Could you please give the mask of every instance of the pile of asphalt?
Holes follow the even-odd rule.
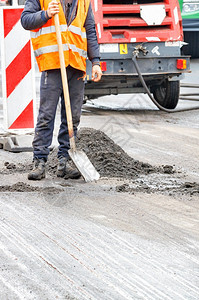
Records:
[[[168,166],[156,167],[146,163],[136,160],[131,157],[118,145],[105,134],[101,131],[89,128],[83,128],[79,130],[78,135],[76,141],[77,147],[85,152],[89,159],[92,163],[101,176],[101,177],[130,179],[134,178],[140,174],[165,173],[169,174],[174,172],[172,166]],[[50,174],[52,175],[56,173],[57,159],[56,157],[57,153],[57,149],[53,149],[55,150],[49,155],[48,166]]]
[[[79,130],[76,141],[77,147],[85,152],[96,169],[100,174],[102,178],[114,178],[120,181],[124,180],[123,184],[117,185],[115,190],[118,192],[123,192],[134,193],[138,192],[155,193],[180,194],[199,195],[199,184],[195,182],[184,182],[177,180],[173,166],[168,165],[162,166],[155,166],[136,160],[131,157],[118,145],[105,134],[101,131],[88,128],[83,128]],[[39,192],[58,193],[62,191],[60,189],[43,187],[35,187],[21,182],[19,182],[13,185],[0,185],[0,192]],[[28,164],[5,162],[4,167],[1,171],[2,174],[28,173],[32,167],[32,163]],[[57,149],[54,149],[49,156],[47,166],[47,174],[52,178],[56,178],[57,163],[58,165],[57,154]],[[124,183],[126,181],[129,183]]]
[[[77,139],[77,146],[85,152],[90,160],[93,164],[101,176],[107,177],[111,177],[124,178],[130,179],[141,174],[147,174],[160,172],[163,173],[173,173],[173,166],[168,166],[156,167],[149,164],[134,159],[127,154],[124,150],[105,134],[101,131],[88,128],[84,128],[79,131]]]
[[[76,141],[77,147],[85,152],[92,163],[98,172],[100,173],[101,177],[113,178],[130,179],[137,177],[141,174],[162,173],[170,174],[174,173],[173,167],[168,165],[159,167],[153,166],[147,163],[142,162],[134,159],[128,155],[125,151],[105,134],[101,131],[89,128],[83,128],[79,130],[78,135]],[[7,161],[4,165],[4,169],[0,171],[3,174],[22,173],[29,172],[32,168],[32,163],[28,164],[19,163],[15,164]],[[47,165],[47,171],[49,175],[53,177],[56,175],[56,171],[58,162],[57,157],[57,149],[55,148],[49,155]]]

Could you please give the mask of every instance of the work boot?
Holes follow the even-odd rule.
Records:
[[[42,180],[40,179],[45,178],[45,160],[43,159],[34,159],[34,162],[33,169],[28,175],[28,179],[31,180]]]
[[[62,156],[58,158],[59,162],[58,161],[57,173],[57,177],[64,177],[66,179],[70,178],[71,179],[77,179],[81,177],[81,173],[74,167],[72,167],[69,163],[69,161],[67,157],[64,157]]]

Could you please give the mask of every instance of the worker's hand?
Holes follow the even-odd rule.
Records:
[[[58,13],[59,13],[59,2],[55,1],[57,0],[53,0],[49,3],[48,7],[47,12],[49,18],[53,18],[51,17],[53,16]]]
[[[93,65],[92,70],[92,79],[95,83],[96,82],[100,81],[102,74],[101,67],[98,65]]]

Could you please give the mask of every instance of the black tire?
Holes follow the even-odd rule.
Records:
[[[184,32],[184,41],[189,44],[185,46],[183,46],[183,53],[186,55],[191,55],[192,58],[198,58],[199,56],[199,32]]]
[[[180,81],[170,81],[166,80],[159,86],[155,87],[153,94],[155,99],[159,104],[165,108],[170,109],[174,109],[177,105],[179,100],[180,86]]]

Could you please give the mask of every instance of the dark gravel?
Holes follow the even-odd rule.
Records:
[[[136,160],[131,157],[119,146],[112,141],[107,135],[100,131],[88,128],[83,128],[79,131],[76,143],[78,148],[84,151],[98,172],[100,173],[101,177],[112,178],[117,178],[120,180],[128,180],[133,184],[121,184],[116,187],[116,192],[126,192],[133,193],[137,192],[156,193],[158,192],[170,194],[182,193],[180,194],[199,195],[199,184],[195,182],[176,183],[174,174],[175,172],[173,166],[168,165],[160,166],[155,166]],[[29,185],[19,181],[17,184],[0,186],[0,192],[37,192],[56,193],[62,191],[55,188],[40,188]],[[15,164],[5,161],[4,168],[1,172],[3,174],[7,174],[28,172],[32,169],[32,164]],[[58,163],[57,156],[57,149],[54,149],[50,154],[48,159],[47,168],[48,176],[56,177],[57,163]],[[144,175],[144,181],[138,179]],[[152,175],[152,180],[150,179]]]
[[[107,135],[100,131],[88,128],[84,128],[79,131],[77,141],[77,146],[85,152],[90,160],[93,164],[102,177],[110,177],[130,179],[135,177],[141,174],[147,174],[160,172],[163,173],[173,172],[173,166],[156,167],[146,163],[135,160],[131,157],[118,145],[113,142]]]

